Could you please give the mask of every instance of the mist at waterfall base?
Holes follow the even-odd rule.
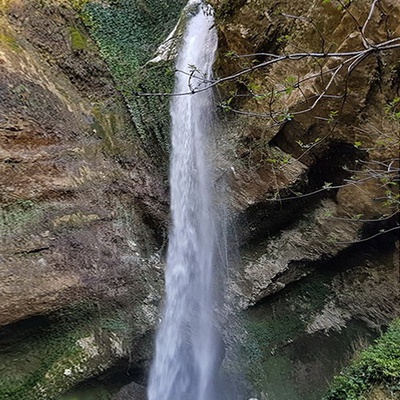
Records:
[[[203,3],[198,3],[198,11],[189,17],[176,65],[175,93],[186,93],[194,90],[196,94],[173,97],[171,104],[172,141],[170,177],[172,226],[170,234],[165,281],[166,295],[162,321],[157,334],[155,356],[150,372],[148,391],[148,400],[219,400],[226,397],[227,391],[220,386],[218,369],[222,359],[222,348],[216,326],[215,310],[217,299],[215,291],[217,256],[217,226],[213,204],[213,185],[207,152],[213,102],[212,90],[199,91],[212,76],[212,67],[217,46],[217,35],[211,8]]]

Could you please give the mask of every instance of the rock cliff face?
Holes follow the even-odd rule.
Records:
[[[216,74],[223,78],[247,68],[249,72],[218,85],[219,121],[217,125],[217,182],[224,182],[222,197],[227,204],[242,258],[231,273],[227,296],[237,316],[227,330],[227,369],[242,365],[256,395],[276,399],[320,399],[330,378],[400,313],[398,247],[398,171],[400,72],[400,49],[371,52],[359,58],[350,73],[339,57],[303,58],[257,67],[270,59],[268,54],[337,53],[356,51],[400,37],[400,6],[396,0],[383,0],[372,10],[368,0],[350,1],[341,6],[335,1],[235,1],[213,0],[221,42]],[[151,333],[155,326],[162,287],[162,259],[168,222],[168,191],[166,177],[168,149],[168,101],[133,96],[135,92],[168,91],[171,84],[171,60],[147,64],[175,24],[183,2],[145,1],[35,1],[3,0],[0,4],[0,262],[0,398],[10,399],[55,399],[75,385],[120,365],[130,365],[134,379],[140,381],[151,353]],[[376,388],[377,395],[387,389]]]
[[[119,358],[128,357],[131,340],[140,347],[140,337],[154,326],[153,297],[160,292],[158,263],[156,253],[163,239],[161,232],[168,215],[168,197],[163,173],[158,169],[136,139],[137,134],[122,96],[115,88],[113,80],[94,43],[89,37],[78,15],[67,2],[10,1],[1,3],[0,26],[0,180],[1,184],[0,203],[0,297],[0,326],[5,326],[0,337],[2,352],[0,367],[0,398],[21,399],[53,398],[78,382],[111,367]],[[145,348],[134,353],[134,363],[146,352]],[[145,261],[152,255],[154,262]]]
[[[251,340],[243,345],[248,374],[258,390],[273,399],[320,399],[326,386],[323,381],[331,378],[359,347],[360,338],[367,341],[399,314],[399,266],[395,242],[398,238],[398,185],[387,184],[388,174],[397,181],[398,173],[399,120],[393,114],[399,93],[399,49],[357,60],[350,69],[335,58],[323,57],[319,59],[308,57],[310,53],[340,53],[365,49],[365,41],[376,45],[399,37],[400,4],[392,1],[381,2],[378,8],[372,9],[369,1],[342,2],[210,1],[216,9],[220,32],[220,56],[217,71],[221,80],[220,99],[223,136],[235,136],[235,140],[225,145],[225,158],[230,160],[231,169],[226,168],[225,176],[229,184],[231,207],[236,211],[239,241],[242,246],[242,263],[231,286],[237,295],[235,303],[244,308],[251,306],[246,314]],[[267,64],[274,58],[270,55],[304,54],[298,58]],[[234,79],[224,78],[244,70],[249,71]],[[334,347],[342,349],[335,354]]]

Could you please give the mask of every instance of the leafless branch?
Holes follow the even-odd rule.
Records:
[[[211,81],[206,81],[210,83],[201,88],[192,91],[177,93],[171,93],[161,92],[155,93],[135,92],[134,95],[139,96],[157,96],[168,97],[192,95],[208,90],[216,86],[226,82],[235,80],[254,71],[268,67],[279,62],[288,61],[297,61],[306,58],[325,59],[330,58],[345,59],[340,65],[335,68],[334,76],[336,76],[339,69],[351,62],[350,66],[348,68],[349,72],[355,68],[361,61],[373,54],[393,49],[400,48],[400,37],[372,46],[369,46],[367,49],[348,52],[328,52],[324,53],[314,52],[304,52],[282,55],[276,55],[265,53],[257,53],[273,58],[271,59],[241,70],[231,75]],[[189,79],[191,75],[189,72]]]
[[[330,215],[326,217],[326,219],[330,219],[355,223],[359,223],[372,222],[370,223],[383,222],[391,219],[400,213],[397,209],[395,212],[389,215],[380,217],[373,219],[366,219],[351,217],[346,218],[342,217],[335,217]]]
[[[362,25],[361,33],[363,40],[364,47],[367,48],[371,45],[370,44],[366,37],[365,32],[367,26],[371,20],[377,3],[380,1],[378,0],[374,0],[371,6],[369,14],[363,26]]]
[[[359,239],[355,241],[351,242],[337,242],[335,243],[342,244],[355,244],[365,242],[380,236],[384,234],[398,230],[400,230],[400,226],[398,226],[385,230],[383,230],[373,235],[363,239]]]

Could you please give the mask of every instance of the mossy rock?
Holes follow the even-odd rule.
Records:
[[[151,59],[158,47],[172,30],[178,19],[182,8],[187,2],[182,0],[172,2],[167,0],[157,1],[118,0],[105,4],[93,1],[73,3],[81,12],[82,18],[99,47],[102,56],[108,65],[118,88],[124,97],[134,123],[138,137],[148,153],[153,157],[155,163],[165,166],[168,160],[169,144],[169,97],[139,97],[136,93],[168,93],[172,91],[174,82],[171,62],[145,65]]]
[[[6,206],[0,207],[0,234],[4,237],[19,235],[20,234],[34,226],[36,226],[42,217],[44,212],[44,207],[35,203],[35,202],[28,200],[22,200]]]
[[[2,348],[0,372],[0,398],[6,400],[35,400],[54,399],[79,383],[106,370],[119,358],[124,357],[125,340],[129,340],[132,334],[132,328],[127,319],[117,312],[99,314],[98,306],[94,303],[76,304],[49,317],[39,317],[19,323],[13,327],[12,334],[9,326],[0,335]]]
[[[69,29],[70,37],[72,48],[74,50],[83,50],[87,48],[88,42],[87,44],[87,39],[84,33],[81,32],[78,28],[74,27],[70,27]]]
[[[4,28],[2,30],[0,27],[0,45],[4,44],[12,50],[15,51],[20,51],[21,49],[15,37],[8,31]]]

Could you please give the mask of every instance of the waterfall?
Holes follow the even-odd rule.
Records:
[[[185,93],[194,91],[197,93],[173,97],[171,105],[172,131],[172,150],[170,174],[172,226],[170,234],[165,281],[166,289],[166,300],[161,324],[157,335],[155,357],[150,373],[148,400],[216,400],[215,377],[217,373],[218,357],[218,349],[214,317],[215,298],[213,285],[214,275],[216,230],[213,217],[212,196],[212,183],[206,157],[207,153],[207,135],[211,125],[212,97],[212,90],[196,91],[207,85],[205,81],[211,78],[215,51],[217,46],[217,37],[211,8],[200,1],[191,1],[187,9],[189,15],[186,29],[176,65],[175,93]]]

